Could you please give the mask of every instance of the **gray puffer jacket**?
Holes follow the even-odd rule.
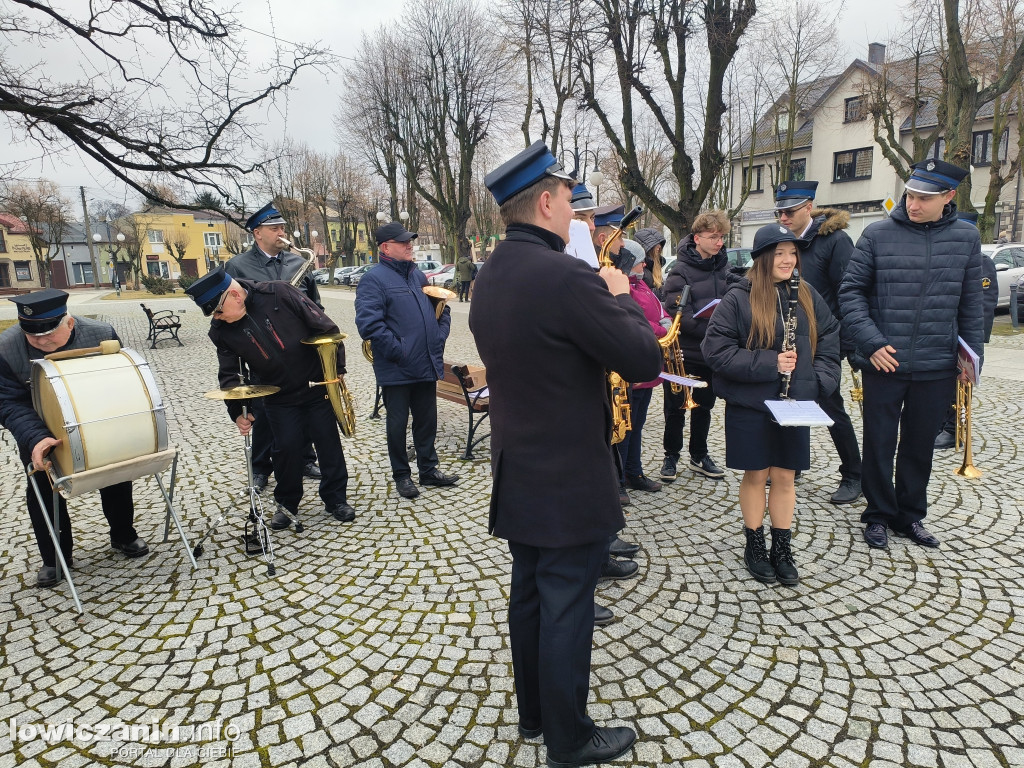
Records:
[[[888,219],[870,224],[859,239],[838,292],[844,328],[856,345],[853,362],[865,368],[872,353],[890,344],[900,365],[894,375],[936,378],[956,371],[958,334],[981,356],[984,336],[980,235],[975,225],[957,220],[955,203],[948,205],[939,221],[921,224],[909,220],[903,199]]]

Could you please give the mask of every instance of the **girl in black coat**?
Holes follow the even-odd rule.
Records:
[[[726,401],[726,465],[744,471],[739,498],[746,533],[745,566],[758,582],[796,585],[798,577],[790,546],[790,531],[795,504],[794,471],[810,467],[810,427],[783,427],[774,422],[764,401],[780,399],[782,373],[790,376],[788,396],[795,400],[816,400],[834,390],[840,384],[838,323],[821,297],[803,281],[799,282],[795,350],[783,351],[784,325],[789,308],[790,277],[799,266],[797,237],[776,223],[759,229],[754,238],[754,263],[744,281],[728,292],[714,312],[701,347],[706,362],[714,372],[715,393]],[[772,548],[768,555],[762,526],[766,501],[772,528]],[[766,499],[765,485],[770,477],[772,489]]]

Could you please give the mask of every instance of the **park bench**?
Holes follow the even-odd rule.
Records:
[[[489,432],[477,436],[478,429],[489,414],[489,395],[484,367],[444,362],[444,377],[437,382],[437,397],[467,406],[468,420],[467,447],[461,458],[465,460],[473,459],[473,448],[489,436]]]
[[[155,348],[158,341],[163,337],[168,340],[172,339],[178,342],[179,346],[184,346],[178,337],[178,333],[181,326],[180,316],[171,310],[163,310],[154,312],[141,303],[140,304],[149,321],[149,333],[146,340],[152,340],[151,349]]]

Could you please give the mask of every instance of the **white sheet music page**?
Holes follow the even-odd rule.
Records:
[[[815,401],[797,400],[788,400],[764,400],[776,422],[782,426],[830,426],[834,423]]]

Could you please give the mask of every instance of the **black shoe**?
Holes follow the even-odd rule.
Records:
[[[610,545],[609,554],[615,557],[630,557],[635,554],[640,550],[640,546],[636,544],[625,542],[617,536]]]
[[[410,477],[396,479],[396,488],[400,496],[409,499],[417,497],[420,493],[419,489],[413,482]]]
[[[786,586],[794,586],[800,582],[791,549],[791,531],[787,529],[781,529],[771,528],[772,540],[769,561],[779,582]]]
[[[119,542],[111,540],[111,547],[130,558],[137,558],[149,554],[149,550],[145,541],[137,536],[135,540],[127,543]]]
[[[698,460],[691,457],[689,465],[691,470],[698,473],[714,479],[719,479],[724,478],[725,472],[713,462],[709,455],[705,455],[704,457]]]
[[[287,514],[283,508],[279,506],[272,518],[270,525],[271,530],[283,530],[289,528],[292,522],[291,517]]]
[[[309,462],[304,467],[303,472],[303,476],[307,478],[320,479],[323,477],[320,468],[314,462]]]
[[[662,486],[661,484],[651,480],[645,476],[641,475],[634,478],[627,478],[626,484],[632,489],[650,492],[657,492],[661,490]]]
[[[619,500],[622,507],[630,506],[631,502],[630,498],[624,486],[620,485],[619,492]]]
[[[520,735],[525,739],[535,739],[541,737],[543,734],[543,728],[539,726],[535,728],[529,728],[520,723],[518,727]]]
[[[914,542],[923,546],[935,548],[940,547],[940,542],[935,536],[925,529],[922,523],[918,521],[911,524],[910,528],[904,531],[893,529],[897,536],[908,538]]]
[[[678,456],[666,455],[659,473],[660,478],[666,482],[672,482],[677,476],[677,466]]]
[[[459,479],[459,475],[455,474],[450,475],[446,475],[436,469],[420,475],[419,480],[421,485],[430,486],[437,486],[441,487],[455,485]]]
[[[559,755],[548,750],[547,765],[551,768],[566,768],[594,764],[599,764],[616,758],[626,753],[633,745],[636,740],[636,734],[630,727],[596,727],[592,738],[580,748],[572,752]]]
[[[949,449],[955,446],[955,434],[942,429],[939,433],[934,442],[934,450],[940,450]]]
[[[869,547],[883,549],[887,547],[888,543],[888,539],[886,525],[881,523],[873,523],[866,526],[863,536]]]
[[[744,552],[744,563],[749,573],[759,582],[769,584],[776,582],[776,574],[769,559],[765,543],[763,528],[760,526],[756,529],[744,528],[746,539],[746,544]]]
[[[614,620],[614,613],[608,608],[595,603],[594,610],[595,612],[594,625],[599,627],[611,624]]]
[[[861,483],[859,479],[851,479],[843,478],[837,489],[830,498],[830,503],[838,505],[851,504],[857,501],[861,495]]]
[[[342,503],[327,509],[327,513],[332,515],[337,520],[341,522],[350,522],[354,520],[356,516],[356,513],[353,507],[343,501]]]
[[[639,567],[637,563],[631,560],[608,558],[602,565],[600,575],[598,581],[621,580],[629,579],[634,577],[638,574]]]
[[[255,473],[253,477],[253,483],[255,488],[258,493],[262,493],[265,489],[268,483],[269,478],[267,474]]]
[[[64,579],[63,568],[59,579],[56,566],[44,566],[37,572],[36,586],[42,588],[49,588],[54,586]]]

